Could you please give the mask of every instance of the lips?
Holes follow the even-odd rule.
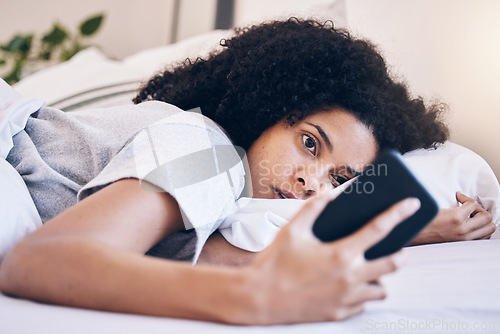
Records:
[[[278,199],[297,199],[297,198],[294,194],[290,192],[284,191],[280,189],[273,187],[273,198]]]

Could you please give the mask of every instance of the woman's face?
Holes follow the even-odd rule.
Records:
[[[318,112],[296,123],[292,126],[283,121],[266,130],[251,146],[247,156],[252,179],[253,197],[258,198],[292,198],[305,199],[317,193],[320,187],[334,188],[353,177],[375,158],[378,150],[378,146],[374,137],[370,130],[353,115],[340,109],[330,111]]]

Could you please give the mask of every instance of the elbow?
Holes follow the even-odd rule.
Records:
[[[26,259],[30,259],[29,248],[25,243],[21,241],[8,253],[0,264],[0,291],[6,294],[20,296],[27,291],[26,286],[27,278],[35,276],[29,274],[29,266],[27,266]]]

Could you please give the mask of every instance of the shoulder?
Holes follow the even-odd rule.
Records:
[[[201,109],[197,108],[185,111],[167,103],[156,101],[150,101],[137,105],[146,108],[154,108],[161,107],[168,111],[163,118],[151,125],[149,129],[168,127],[173,129],[177,128],[181,130],[186,134],[191,133],[203,133],[213,138],[218,138],[225,142],[231,143],[224,129],[211,119],[202,114]]]

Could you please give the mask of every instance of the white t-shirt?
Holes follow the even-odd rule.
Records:
[[[126,178],[136,178],[147,181],[144,186],[151,184],[169,193],[177,200],[182,212],[186,230],[169,236],[150,250],[148,254],[182,260],[196,260],[207,238],[234,209],[234,204],[244,187],[244,166],[230,140],[216,123],[196,112],[188,112],[162,102],[152,101],[134,105],[66,113],[56,109],[43,107],[29,118],[25,129],[13,137],[14,145],[7,158],[25,180],[43,223],[82,199],[115,181]]]

